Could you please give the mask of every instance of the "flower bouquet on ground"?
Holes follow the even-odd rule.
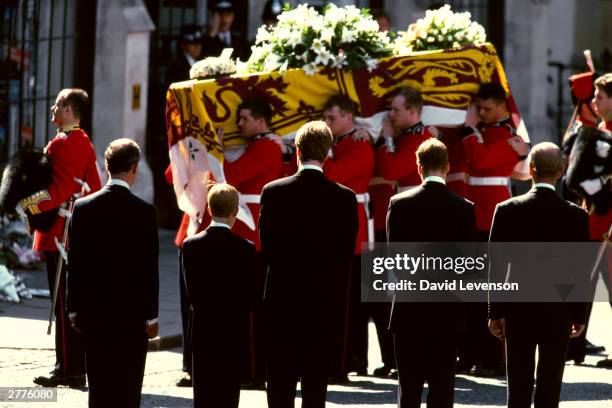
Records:
[[[190,79],[210,79],[230,75],[236,73],[236,65],[235,61],[223,55],[219,57],[209,57],[195,63],[190,70]]]
[[[300,5],[291,10],[286,10],[278,16],[278,23],[274,28],[260,27],[257,34],[255,44],[252,48],[252,54],[246,65],[247,72],[268,72],[277,71],[284,72],[290,68],[302,68],[309,76],[317,73],[319,66],[323,66],[349,70],[364,67],[371,69],[375,67],[378,58],[392,55],[391,43],[386,32],[379,32],[378,24],[365,9],[359,9],[354,6],[338,7],[330,3],[324,10],[322,14],[307,5]]]
[[[453,12],[448,4],[436,10],[428,10],[425,16],[409,26],[407,31],[399,32],[393,48],[396,55],[403,55],[415,51],[421,51],[445,49],[457,49],[467,45],[480,45],[486,42],[486,34],[484,28],[476,22],[471,21],[471,16],[470,12],[457,13]]]

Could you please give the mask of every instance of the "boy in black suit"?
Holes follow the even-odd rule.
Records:
[[[241,366],[244,357],[248,323],[248,312],[255,298],[255,283],[254,279],[255,251],[254,244],[232,233],[231,228],[235,221],[238,211],[239,194],[235,188],[227,184],[215,184],[208,193],[208,210],[212,218],[208,228],[184,241],[181,254],[182,269],[187,293],[191,303],[193,322],[190,335],[192,345],[194,402],[195,407],[238,407],[240,390]]]

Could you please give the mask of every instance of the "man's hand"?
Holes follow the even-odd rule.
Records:
[[[269,133],[265,135],[266,138],[273,141],[279,145],[283,154],[291,154],[292,150],[291,146],[287,145],[281,137],[273,133]]]
[[[529,147],[522,138],[523,137],[518,136],[514,136],[510,138],[509,137],[508,142],[513,149],[514,149],[518,156],[526,156],[529,152]]]
[[[478,124],[479,120],[478,115],[478,109],[476,104],[472,103],[468,109],[464,125],[467,127],[473,127],[475,128]]]
[[[145,330],[149,339],[153,339],[153,338],[157,337],[159,330],[159,322],[157,322],[155,323],[150,325],[146,325]]]
[[[382,136],[385,137],[395,137],[396,135],[396,131],[389,116],[390,115],[386,115],[382,122]]]
[[[217,137],[220,147],[221,151],[224,151],[224,129],[223,127],[219,127],[218,129],[217,127]]]
[[[579,337],[584,330],[585,328],[585,324],[582,324],[572,323],[571,332],[569,337],[571,338],[575,338]]]
[[[427,128],[428,132],[432,135],[433,138],[439,139],[440,137],[440,131],[434,126],[428,126]]]
[[[504,341],[506,336],[505,335],[505,319],[490,319],[488,324],[489,330],[493,336],[494,336],[500,340],[500,341]]]
[[[372,139],[370,135],[365,129],[361,128],[357,128],[355,132],[352,137],[354,141],[364,141],[372,143]]]
[[[594,179],[589,179],[585,180],[578,184],[584,189],[584,190],[587,194],[592,195],[596,194],[598,192],[602,189],[604,184],[600,178],[596,178]]]

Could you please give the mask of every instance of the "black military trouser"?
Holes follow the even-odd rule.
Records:
[[[72,328],[70,322],[66,306],[66,268],[64,263],[60,277],[57,299],[54,312],[55,316],[55,338],[56,360],[56,369],[60,374],[71,375],[76,375],[85,374],[85,350],[81,334]],[[54,291],[58,257],[58,252],[45,251],[45,256],[50,294],[52,298]]]

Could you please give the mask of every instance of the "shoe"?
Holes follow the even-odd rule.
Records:
[[[265,383],[266,382],[260,381],[252,381],[250,382],[244,383],[241,385],[241,389],[248,390],[259,390],[264,391],[266,390]]]
[[[36,384],[45,387],[51,387],[66,386],[72,388],[84,388],[86,383],[86,377],[84,374],[80,375],[64,375],[56,372],[48,377],[42,376],[37,377],[32,381]]]
[[[456,370],[456,374],[470,374],[471,371],[474,366],[474,364],[465,360],[459,360],[457,364]]]
[[[601,360],[596,363],[596,366],[600,368],[603,368],[612,369],[612,359],[608,359],[610,358],[602,360]]]
[[[586,340],[585,349],[585,353],[588,354],[597,354],[605,351],[606,350],[604,346],[597,346]]]
[[[182,378],[177,381],[176,384],[177,387],[192,387],[193,385],[192,379],[190,375],[188,374]]]
[[[384,366],[376,368],[373,372],[373,376],[383,378],[388,378],[391,372],[391,367],[384,365]]]
[[[396,381],[399,377],[399,373],[397,369],[392,369],[388,376],[388,378],[392,379],[396,379]]]
[[[344,374],[345,375],[339,375],[331,377],[328,378],[328,384],[331,385],[342,385],[349,384],[350,382],[348,375]]]
[[[488,368],[478,365],[471,370],[470,369],[470,374],[477,377],[483,377],[490,378],[504,376],[505,374],[506,373],[502,373],[500,369],[496,369]]]

